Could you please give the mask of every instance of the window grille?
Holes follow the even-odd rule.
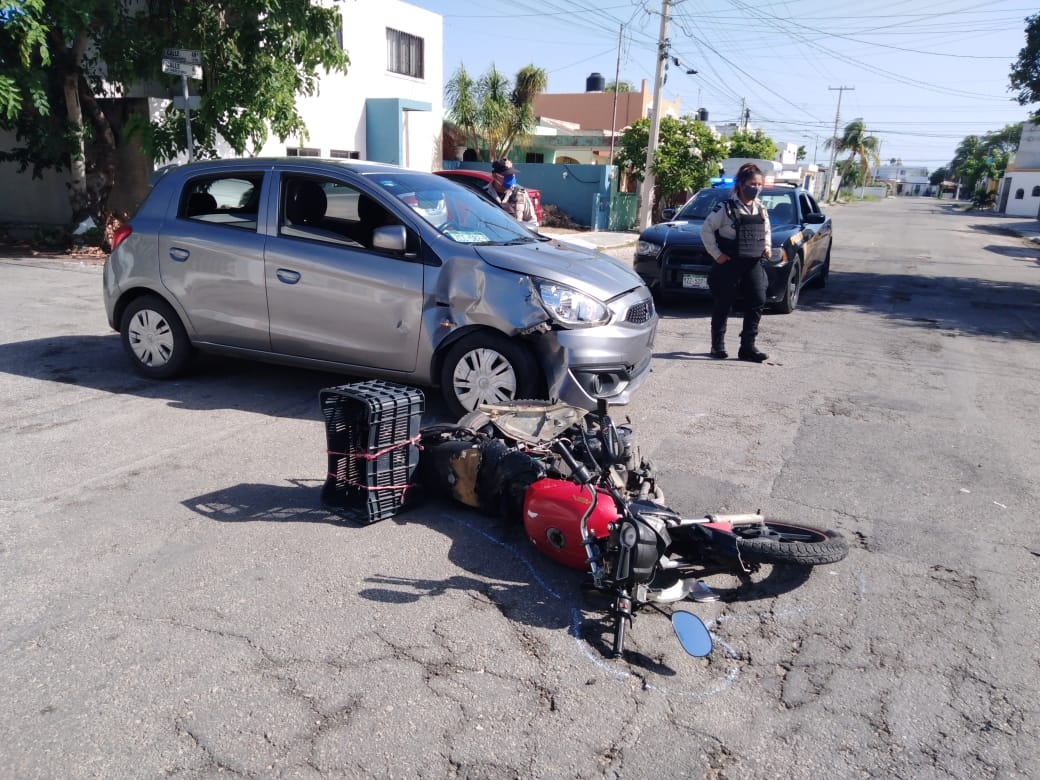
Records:
[[[409,76],[420,79],[424,79],[424,39],[420,37],[386,27],[387,45],[387,70],[391,72]]]

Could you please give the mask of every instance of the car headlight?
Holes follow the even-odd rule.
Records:
[[[610,312],[605,304],[594,298],[571,287],[547,280],[536,280],[536,288],[544,307],[559,323],[571,326],[591,326],[604,324],[610,319]]]
[[[638,240],[636,247],[636,254],[641,255],[655,257],[660,254],[663,247],[659,244],[653,242],[642,240]]]

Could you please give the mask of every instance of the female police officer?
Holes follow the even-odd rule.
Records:
[[[739,291],[747,306],[740,335],[739,359],[759,363],[767,360],[767,355],[757,350],[755,343],[766,297],[767,277],[760,260],[771,257],[771,229],[767,211],[757,198],[763,186],[763,173],[754,163],[744,163],[737,172],[731,197],[717,204],[702,226],[701,237],[706,250],[715,260],[708,276],[708,284],[715,300],[711,322],[711,357],[727,358],[724,341],[729,311]]]

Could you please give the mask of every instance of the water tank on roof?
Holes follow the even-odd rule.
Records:
[[[600,92],[604,91],[605,85],[604,77],[599,72],[594,72],[587,77],[586,84],[586,92]]]
[[[703,108],[699,108],[696,113],[697,120],[703,123],[707,123],[709,115],[707,109]]]

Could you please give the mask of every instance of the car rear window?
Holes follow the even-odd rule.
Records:
[[[185,219],[216,224],[239,229],[255,231],[257,226],[262,174],[244,176],[237,174],[233,176],[220,176],[189,180],[182,195],[178,216]]]

